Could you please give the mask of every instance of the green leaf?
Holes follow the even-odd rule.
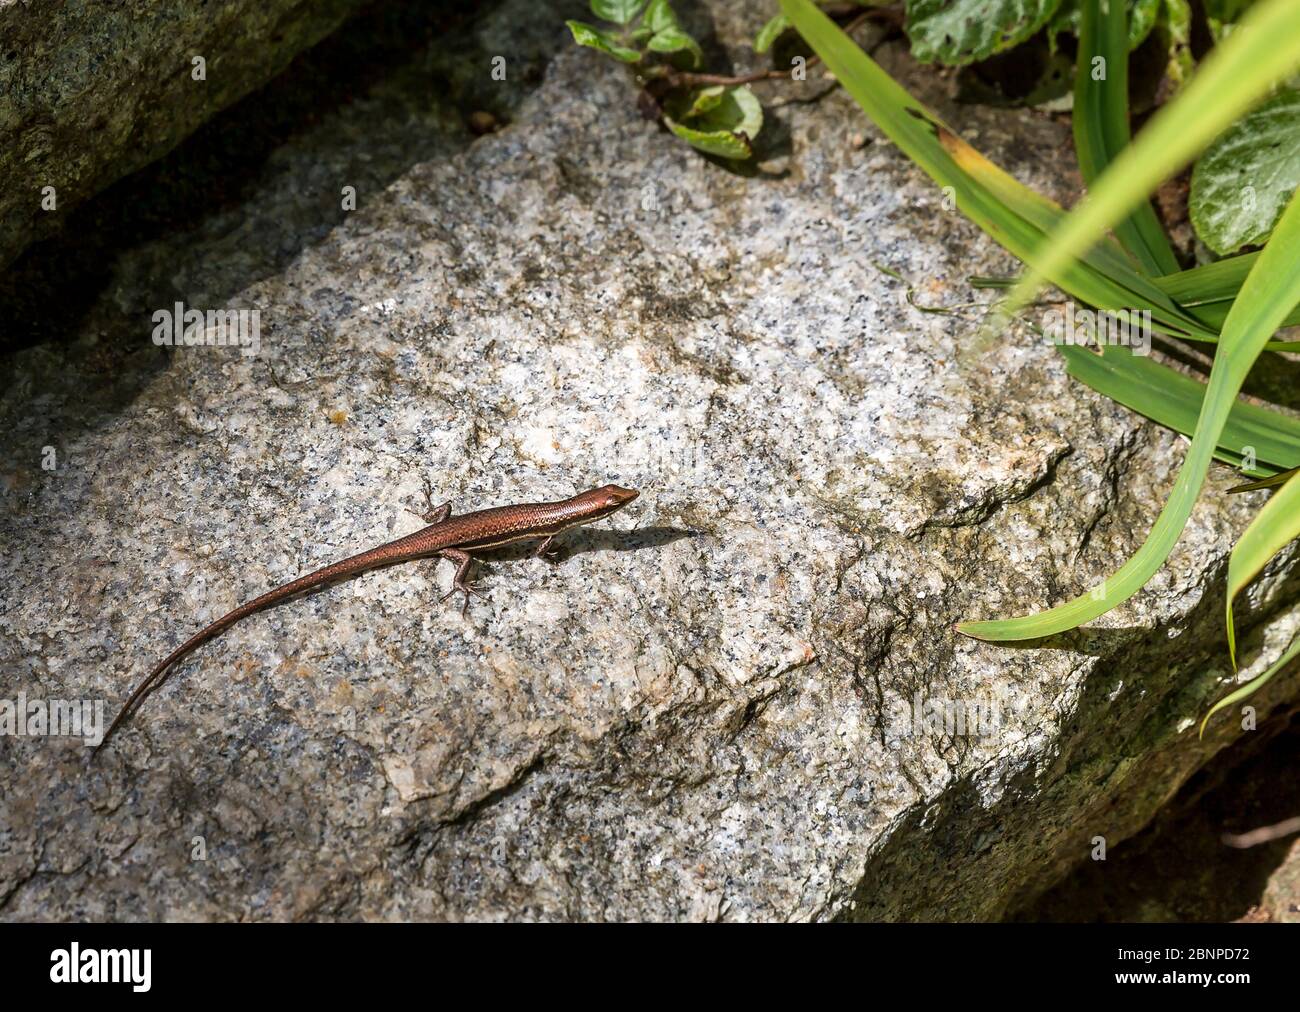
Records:
[[[1190,217],[1199,239],[1218,254],[1228,254],[1247,244],[1256,246],[1265,242],[1284,206],[1300,182],[1300,90],[1285,89],[1229,128],[1203,153],[1192,174],[1190,197]]]
[[[669,27],[658,32],[648,41],[648,48],[653,51],[663,53],[690,52],[693,66],[698,66],[702,58],[702,52],[697,42],[688,34],[679,28],[675,27]]]
[[[1143,162],[1169,156],[1161,145],[1180,144],[1192,152],[1260,94],[1300,56],[1299,33],[1300,5],[1288,6],[1291,0],[1268,0],[1253,19],[1260,38],[1286,38],[1287,54],[1247,37],[1215,55],[1176,103],[1184,110],[1152,136],[1164,110],[1103,175],[1089,200],[1070,216],[987,161],[891,79],[809,0],[781,0],[783,10],[849,93],[891,140],[947,190],[961,211],[997,241],[1076,297],[1103,309],[1147,308],[1171,332],[1182,326],[1197,337],[1208,332],[1199,322],[1186,323],[1187,314],[1157,285],[1135,271],[1123,253],[1104,237],[1105,230],[1145,197],[1162,171]],[[1222,271],[1186,278],[1178,274],[1161,280],[1192,293],[1209,289],[1220,295],[1236,284],[1241,288],[1226,317],[1222,334],[1209,329],[1209,339],[1221,339],[1207,390],[1194,392],[1199,403],[1192,444],[1171,498],[1145,544],[1123,569],[1092,595],[1036,617],[959,626],[963,632],[989,639],[1029,639],[1069,629],[1110,609],[1140,589],[1163,562],[1182,531],[1213,455],[1220,452],[1225,425],[1238,413],[1235,399],[1244,378],[1273,331],[1300,299],[1300,201],[1292,201],[1268,247],[1248,264],[1243,257]],[[1140,368],[1141,360],[1121,353],[1103,356],[1119,369]],[[1038,291],[1036,280],[1019,282],[1020,307]],[[1042,241],[1049,233],[1069,241],[1066,254]],[[1135,172],[1149,176],[1129,192]],[[1198,114],[1210,119],[1211,124],[1191,121]],[[1179,131],[1199,131],[1190,141]]]
[[[1228,489],[1229,494],[1240,493],[1273,487],[1283,484],[1300,472],[1300,465],[1286,471],[1255,481],[1236,486]]]
[[[1130,0],[1128,7],[1128,45],[1130,51],[1134,50],[1145,41],[1155,24],[1161,7],[1161,0]]]
[[[752,146],[745,136],[731,133],[727,131],[704,131],[691,128],[666,118],[667,125],[674,134],[702,152],[724,158],[742,160],[752,157]]]
[[[1198,737],[1203,736],[1205,728],[1209,720],[1216,712],[1233,705],[1250,696],[1268,682],[1272,677],[1285,668],[1300,655],[1300,638],[1299,637],[1279,659],[1264,672],[1219,701],[1207,712],[1200,725]]]
[[[671,131],[701,151],[725,158],[746,159],[752,156],[752,141],[761,130],[763,121],[762,105],[747,86],[734,87],[714,86],[700,91],[691,96],[688,103],[668,110],[665,120]]]
[[[676,15],[667,0],[652,0],[642,18],[642,25],[647,28],[654,34],[670,28],[679,28],[680,24]]]
[[[1103,5],[1102,0],[1081,0],[1079,39],[1072,122],[1076,151],[1085,183],[1091,186],[1105,168],[1130,142],[1128,115],[1128,31],[1124,6],[1113,2]],[[1178,263],[1149,201],[1144,201],[1113,229],[1117,238],[1148,274],[1164,275],[1178,272]]]
[[[590,9],[596,17],[625,26],[634,18],[644,5],[645,0],[590,0]]]
[[[715,86],[701,89],[694,93],[691,103],[678,118],[683,121],[693,120],[718,107],[723,101],[726,90],[725,86]]]
[[[789,20],[783,12],[770,19],[759,32],[754,41],[753,48],[756,53],[762,54],[768,52],[779,36],[791,27]]]
[[[976,638],[1000,641],[1039,638],[1072,629],[1110,610],[1139,591],[1167,559],[1187,522],[1241,385],[1271,334],[1300,299],[1300,199],[1293,199],[1279,222],[1272,242],[1261,252],[1227,318],[1192,441],[1171,495],[1144,543],[1124,566],[1090,593],[1041,613],[1008,620],[961,623],[957,629]],[[1195,79],[1181,100],[1192,96]]]
[[[911,54],[921,62],[940,62],[950,65],[962,65],[983,59],[1023,42],[1045,25],[1055,12],[1061,0],[906,0],[906,31],[911,43]]]
[[[1292,479],[1286,481],[1255,517],[1234,547],[1230,557],[1227,582],[1226,623],[1231,660],[1235,671],[1236,665],[1233,601],[1237,595],[1285,545],[1300,536],[1300,481]]]
[[[570,20],[565,22],[570,29],[575,41],[580,45],[596,49],[626,63],[638,62],[641,58],[641,53],[620,44],[617,39],[586,23]]]

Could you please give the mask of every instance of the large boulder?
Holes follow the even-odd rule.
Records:
[[[109,184],[167,152],[217,112],[275,76],[301,50],[315,44],[361,5],[362,0],[176,0],[163,5],[147,0],[108,4],[78,0],[52,5],[0,0],[0,180],[0,270],[29,243],[54,231],[74,207]]]
[[[301,220],[302,193],[272,179],[195,230],[130,249],[75,342],[41,344],[13,356],[3,401],[6,550],[0,558],[0,654],[7,696],[106,699],[108,717],[153,662],[233,605],[327,562],[419,527],[426,483],[459,512],[617,481],[643,493],[611,522],[565,536],[569,553],[556,568],[516,552],[486,566],[487,603],[439,605],[451,573],[429,562],[379,571],[241,622],[183,664],[94,762],[69,738],[0,738],[0,910],[9,918],[365,918],[990,919],[1139,828],[1197,767],[1240,734],[1234,717],[1198,741],[1194,723],[1230,680],[1221,615],[1225,557],[1259,498],[1222,495],[1234,477],[1218,466],[1174,556],[1145,592],[1089,628],[1046,643],[1003,648],[958,637],[955,621],[1042,609],[1096,583],[1135,551],[1169,491],[1184,443],[1069,379],[1055,350],[1022,336],[972,348],[978,315],[966,277],[1015,269],[825,78],[767,87],[768,124],[753,173],[729,172],[640,117],[622,68],[568,43],[559,10],[514,0],[430,52],[482,83],[491,55],[540,37],[555,54],[533,91],[511,74],[513,123],[470,144],[448,108],[401,71],[279,150],[274,171],[333,193],[378,158],[401,168],[383,191],[361,188],[357,210],[273,271],[280,237],[234,227],[241,220]],[[886,46],[879,58],[989,155],[1058,200],[1076,196],[1067,126],[1035,113],[952,106],[945,79]],[[192,306],[259,310],[260,348],[154,347],[148,317],[179,296]],[[1294,565],[1285,559],[1238,605],[1248,674],[1275,659],[1299,626]],[[741,68],[765,3],[711,4],[715,32]],[[1292,672],[1256,700],[1261,714],[1297,689]],[[402,165],[393,135],[430,154]]]

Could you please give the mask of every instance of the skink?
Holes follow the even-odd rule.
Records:
[[[465,596],[462,614],[468,607],[470,595],[483,597],[466,581],[475,553],[519,541],[541,540],[534,555],[545,558],[555,537],[566,530],[609,516],[636,498],[638,491],[610,484],[557,502],[518,504],[482,510],[453,517],[449,502],[424,515],[429,526],[321,569],[276,588],[244,604],[208,625],[159,662],[132,692],[100,743],[101,747],[148,692],[160,684],[167,670],[190,652],[245,617],[301,593],[372,569],[429,557],[446,558],[457,565],[452,589],[443,599],[460,590]]]

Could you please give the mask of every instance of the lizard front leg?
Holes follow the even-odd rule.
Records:
[[[457,564],[457,569],[454,576],[452,589],[439,600],[444,601],[458,591],[464,593],[465,597],[462,609],[462,616],[466,614],[471,594],[485,600],[484,596],[467,582],[466,578],[473,561],[472,557],[466,552],[452,548],[448,548],[439,552],[440,556]]]
[[[533,552],[534,557],[543,559],[553,564],[558,562],[560,553],[552,549],[552,545],[555,540],[556,536],[552,535],[544,538]]]

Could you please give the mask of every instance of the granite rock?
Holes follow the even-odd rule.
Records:
[[[966,355],[979,318],[966,278],[1015,268],[824,78],[763,91],[769,121],[752,172],[728,171],[639,116],[623,69],[566,42],[561,8],[518,1],[488,10],[457,44],[414,54],[405,70],[444,61],[444,79],[484,88],[492,53],[535,68],[502,81],[505,128],[476,140],[466,132],[454,89],[439,99],[402,68],[279,149],[241,205],[120,253],[103,293],[67,343],[44,341],[10,355],[1,409],[6,552],[0,560],[0,697],[103,699],[109,716],[147,667],[204,623],[273,585],[418,526],[426,490],[462,511],[617,481],[643,493],[611,522],[571,534],[557,567],[512,552],[483,566],[489,603],[438,605],[451,573],[429,562],[380,571],[246,620],[184,662],[94,764],[71,738],[0,737],[0,913],[9,918],[990,919],[1088,857],[1098,836],[1116,847],[1238,730],[1225,720],[1198,742],[1194,723],[1230,681],[1220,610],[1227,553],[1260,498],[1223,496],[1234,476],[1218,466],[1175,554],[1145,592],[1087,629],[1041,644],[1004,648],[957,637],[955,621],[1045,608],[1097,582],[1136,549],[1173,483],[1182,440],[1071,381],[1054,349],[1018,336]],[[991,157],[1058,200],[1077,196],[1066,126],[1039,114],[953,106],[948,82],[886,45],[878,57]],[[1271,662],[1300,627],[1293,559],[1275,564],[1239,607],[1247,674]],[[176,300],[260,312],[260,347],[154,347],[148,315]],[[741,68],[765,4],[710,5],[700,29]],[[323,199],[358,179],[358,207],[317,233]],[[1262,718],[1297,689],[1291,673],[1256,700]]]
[[[109,184],[160,157],[218,111],[278,74],[295,54],[319,41],[361,5],[360,0],[259,0],[174,0],[163,6],[147,0],[108,4],[80,0],[52,5],[0,0],[0,181],[0,270],[29,243],[55,231],[73,208]]]

